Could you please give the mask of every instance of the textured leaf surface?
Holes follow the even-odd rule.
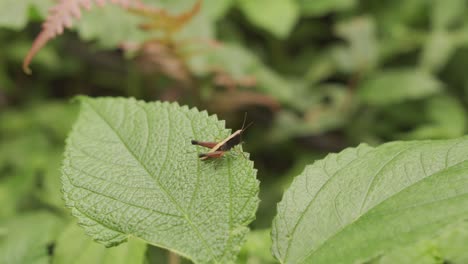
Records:
[[[274,221],[272,233],[274,255],[283,263],[352,263],[374,257],[389,249],[418,241],[432,235],[440,229],[447,225],[468,217],[468,137],[454,140],[398,142],[386,144],[376,148],[372,148],[365,145],[348,149],[338,154],[332,154],[308,167],[295,180],[284,196],[278,207],[278,214]]]
[[[419,241],[416,244],[397,249],[385,255],[379,257],[369,263],[370,264],[391,264],[395,263],[404,264],[414,264],[412,263],[425,264],[452,263],[468,263],[468,252],[466,246],[468,239],[468,222],[466,220],[444,228],[440,234],[433,238],[425,240]]]
[[[82,229],[75,223],[71,223],[59,237],[56,243],[56,247],[54,251],[53,264],[74,264],[85,263],[90,264],[94,263],[99,264],[111,264],[144,263],[145,257],[146,243],[138,239],[130,239],[128,243],[122,244],[116,247],[111,248],[107,248],[101,244],[95,242],[88,236],[86,236]]]
[[[200,161],[197,156],[199,149],[189,143],[191,139],[212,140],[226,137],[229,133],[217,119],[197,110],[166,103],[146,103],[129,99],[95,99],[83,98],[80,115],[67,141],[62,179],[66,202],[87,232],[96,240],[108,246],[120,244],[130,235],[138,237],[152,244],[173,250],[199,263],[217,262],[222,263],[232,261],[238,252],[248,230],[246,225],[253,220],[258,201],[258,184],[252,162],[233,152],[218,160],[207,162]]]
[[[0,263],[5,264],[15,264],[19,263],[38,264],[45,264],[50,263],[48,251],[48,247],[53,241],[62,227],[62,220],[52,214],[44,212],[35,212],[14,217],[4,221],[0,221]]]
[[[442,83],[429,73],[422,71],[410,69],[395,69],[381,72],[373,75],[373,77],[364,82],[359,89],[359,95],[366,103],[377,105],[383,105],[401,102],[412,99],[420,99],[441,91],[442,87]]]

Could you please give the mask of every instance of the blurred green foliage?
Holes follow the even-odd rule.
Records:
[[[468,65],[468,3],[463,0],[378,0],[276,0],[204,0],[201,11],[174,37],[177,49],[159,44],[159,32],[144,32],[138,27],[145,19],[111,4],[85,12],[74,28],[47,45],[32,62],[33,76],[26,76],[21,69],[21,62],[40,29],[39,22],[45,18],[46,10],[56,1],[48,0],[0,0],[0,219],[6,221],[29,221],[33,211],[69,219],[61,198],[59,176],[64,140],[75,117],[76,109],[68,100],[77,94],[131,96],[146,100],[170,100],[208,110],[227,120],[229,128],[238,129],[245,111],[254,125],[246,132],[244,149],[250,152],[260,173],[262,202],[253,228],[268,228],[284,189],[303,166],[324,155],[363,142],[374,145],[393,140],[454,138],[465,134],[467,129],[468,77],[465,70]],[[145,0],[144,2],[177,14],[189,9],[195,0]],[[242,259],[249,263],[268,263],[267,248],[259,243],[262,252],[255,256],[249,250],[243,251]],[[124,44],[142,45],[138,50],[120,49]],[[262,239],[261,233],[255,233],[249,242]],[[42,223],[48,225],[51,216],[45,216]]]

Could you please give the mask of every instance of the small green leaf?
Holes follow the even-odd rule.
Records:
[[[108,4],[102,8],[95,6],[90,10],[83,11],[83,18],[76,22],[76,28],[81,38],[85,40],[97,40],[100,45],[104,47],[112,48],[124,42],[142,42],[145,38],[145,33],[138,29],[138,24],[142,23],[143,20],[137,16],[118,6]]]
[[[394,248],[417,242],[432,236],[441,229],[468,217],[468,137],[454,140],[395,142],[373,148],[363,145],[356,148],[349,148],[338,154],[332,154],[308,167],[294,181],[283,197],[278,206],[278,214],[273,223],[272,238],[274,255],[283,263],[354,263],[372,258]]]
[[[389,70],[377,73],[363,83],[359,88],[358,94],[364,102],[375,105],[384,105],[397,103],[412,99],[418,99],[423,98],[441,91],[443,86],[443,84],[428,72],[410,69],[397,69],[393,70]]]
[[[467,117],[462,104],[456,99],[452,97],[440,95],[441,96],[435,96],[426,101],[425,110],[429,123],[423,125],[408,133],[406,138],[413,139],[444,139],[460,137],[465,134]]]
[[[66,210],[62,196],[61,188],[60,173],[60,167],[63,157],[63,149],[49,149],[48,152],[44,152],[43,155],[47,156],[47,160],[43,166],[42,171],[41,177],[37,177],[36,184],[40,182],[40,188],[36,188],[36,197],[46,204],[54,207],[58,210],[62,211],[66,211]]]
[[[17,136],[13,138],[8,138],[5,140],[0,140],[0,149],[9,151],[0,151],[0,219],[11,216],[20,211],[21,206],[30,202],[27,198],[32,194],[35,186],[37,175],[46,168],[45,161],[50,148],[46,139],[32,129],[23,135],[19,131]],[[8,120],[0,114],[0,120]],[[59,166],[55,169],[59,170]]]
[[[0,11],[1,9],[0,18],[0,26],[10,28],[17,29],[21,29],[26,25],[27,19],[27,9],[29,4],[27,1],[9,0],[0,1]]]
[[[456,44],[454,40],[448,32],[442,30],[440,31],[434,31],[429,35],[428,39],[425,43],[423,49],[420,60],[421,66],[431,71],[437,71],[441,69],[446,63],[450,58],[456,48]]]
[[[140,43],[149,39],[155,35],[138,29],[140,24],[147,22],[144,18],[126,10],[119,6],[109,4],[101,8],[96,6],[90,10],[83,13],[83,18],[76,22],[78,32],[81,38],[88,40],[97,40],[102,47],[113,48],[119,45],[123,42],[131,42]],[[202,7],[202,13],[196,15],[176,34],[178,38],[186,39],[201,38],[211,39],[213,35],[213,26],[212,21],[218,12],[222,12],[222,8],[228,8],[228,6],[224,7],[221,3],[219,7],[213,7],[221,10],[211,10],[209,3],[205,3]],[[171,14],[177,15],[191,9],[195,1],[160,1],[156,7],[166,10]],[[146,0],[144,2],[150,6],[155,6],[154,1]]]
[[[129,242],[112,248],[107,248],[100,244],[93,241],[90,237],[86,236],[82,229],[76,223],[72,223],[64,230],[57,240],[52,264],[58,264],[85,263],[90,264],[94,263],[99,264],[111,264],[144,263],[145,258],[146,244],[142,241],[134,238],[129,240]]]
[[[33,212],[11,218],[7,220],[0,221],[0,263],[5,264],[15,264],[19,263],[38,264],[45,264],[50,263],[49,258],[48,248],[54,240],[63,225],[62,220],[55,215],[45,212]]]
[[[0,27],[4,27],[18,30],[24,28],[28,21],[28,14],[30,8],[36,8],[42,16],[47,14],[46,10],[53,5],[54,2],[51,0],[2,0],[0,3]]]
[[[77,114],[77,109],[67,104],[55,102],[44,102],[40,104],[26,105],[19,109],[0,112],[0,149],[9,150],[0,152],[0,205],[0,218],[11,215],[25,207],[29,207],[39,199],[44,202],[60,210],[65,210],[61,191],[60,172],[60,167],[63,157],[63,142]]]
[[[270,229],[266,229],[262,230],[255,230],[251,232],[247,235],[247,240],[245,244],[242,248],[240,254],[239,260],[237,262],[238,264],[243,263],[249,264],[250,263],[261,263],[265,264],[270,263],[276,263],[276,261],[271,254],[271,246]]]
[[[82,108],[78,119],[67,141],[62,179],[66,203],[90,236],[108,246],[120,244],[131,235],[144,240],[151,244],[172,250],[198,263],[226,263],[232,261],[237,254],[248,230],[247,226],[254,218],[258,202],[258,184],[252,162],[233,150],[220,159],[206,162],[198,159],[198,151],[206,151],[190,144],[191,139],[210,141],[228,136],[230,132],[223,128],[223,123],[203,112],[169,103],[146,103],[132,99],[99,99],[81,98]]]
[[[221,19],[227,12],[234,2],[233,0],[206,0],[203,2],[202,9],[202,13],[207,15],[209,19],[216,20]]]
[[[340,45],[333,50],[333,55],[337,65],[342,71],[350,73],[351,72],[362,72],[371,70],[376,66],[378,58],[378,43],[376,38],[375,21],[370,17],[359,17],[337,24],[335,30],[336,34],[344,39],[348,42],[348,45]]]
[[[354,7],[357,2],[356,0],[312,0],[314,1],[308,0],[299,0],[300,9],[302,13],[307,15],[318,16],[323,15],[329,12],[336,11],[343,11]]]
[[[246,16],[253,24],[262,28],[270,32],[279,38],[283,38],[287,37],[299,18],[299,8],[294,0],[277,0],[273,1],[265,0],[258,0],[254,1],[250,0],[241,0],[237,2],[240,8]]]
[[[195,72],[199,75],[207,75],[213,68],[218,67],[227,73],[235,79],[250,76],[255,77],[257,83],[255,89],[265,94],[270,95],[284,104],[296,106],[301,98],[308,107],[311,101],[305,99],[299,91],[300,86],[293,81],[285,78],[269,68],[259,60],[259,58],[252,52],[240,46],[231,44],[226,44],[215,49],[206,56],[197,56],[190,61],[191,70]]]
[[[431,18],[432,26],[437,29],[446,28],[452,27],[458,23],[462,23],[465,16],[466,9],[468,6],[465,0],[452,0],[450,1],[433,1],[431,4],[432,10]]]

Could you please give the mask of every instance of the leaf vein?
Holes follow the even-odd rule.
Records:
[[[132,150],[125,142],[122,137],[117,130],[113,128],[107,119],[98,111],[92,106],[94,105],[87,103],[90,107],[97,115],[99,117],[103,120],[110,129],[120,140],[127,150],[133,157],[146,171],[148,176],[153,179],[157,182],[161,189],[177,208],[181,212],[183,213],[185,218],[194,231],[196,235],[200,238],[201,241],[208,250],[213,258],[217,261],[216,255],[215,255],[213,250],[207,243],[205,239],[201,234],[197,227],[193,223],[187,214],[175,199],[159,180],[159,175],[156,179],[153,176],[145,165],[136,155]],[[166,110],[168,118],[168,126],[169,138],[170,136],[170,126],[171,124],[170,119],[170,115],[167,109]],[[160,173],[162,172],[164,167],[167,162],[167,158],[169,155],[167,150],[166,153],[166,157],[163,163],[161,168]],[[170,137],[167,141],[170,142]],[[147,114],[147,111],[144,113]]]

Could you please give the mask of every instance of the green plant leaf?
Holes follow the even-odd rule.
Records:
[[[435,96],[426,101],[425,109],[425,113],[430,122],[421,126],[410,132],[406,136],[406,138],[413,139],[442,139],[455,138],[464,135],[467,126],[466,124],[467,118],[465,110],[460,102],[455,98],[448,96],[441,95],[439,96]]]
[[[63,157],[63,142],[77,114],[77,109],[67,104],[56,102],[41,103],[24,106],[19,109],[0,112],[0,149],[9,151],[0,152],[0,205],[0,218],[11,215],[16,212],[35,203],[39,200],[60,210],[65,210],[61,191],[60,172],[60,167]]]
[[[89,11],[83,12],[83,18],[76,23],[77,29],[82,39],[89,40],[97,40],[100,45],[106,48],[114,48],[123,42],[136,43],[140,43],[153,37],[158,34],[143,31],[139,29],[139,25],[146,22],[145,18],[130,12],[118,6],[109,4],[101,8],[95,7]],[[202,11],[182,27],[181,31],[176,34],[178,39],[187,39],[192,40],[195,38],[204,38],[209,39],[213,37],[213,21],[218,12],[224,12],[220,10],[229,6],[223,7],[223,3],[219,3],[215,6],[210,6],[208,2],[202,6]],[[196,1],[162,1],[155,5],[154,1],[145,0],[144,2],[150,6],[156,6],[168,11],[171,14],[178,14],[188,11]]]
[[[437,31],[433,31],[429,36],[427,40],[424,45],[421,55],[420,59],[420,63],[422,67],[431,71],[437,71],[441,69],[446,63],[450,58],[456,48],[456,44],[452,36],[448,32],[441,30]]]
[[[20,134],[14,138],[8,138],[5,140],[0,140],[0,149],[9,151],[0,151],[0,219],[11,216],[20,211],[20,208],[30,203],[28,195],[32,193],[35,187],[36,175],[45,168],[45,161],[49,150],[50,150],[46,139],[31,129],[28,134]],[[0,115],[0,120],[9,120]],[[59,166],[55,169],[59,170]]]
[[[434,1],[431,6],[432,7],[431,18],[432,26],[437,29],[444,28],[448,28],[459,23],[463,23],[465,11],[468,6],[465,1],[461,0],[453,0],[448,2],[440,1]]]
[[[206,0],[204,5],[202,5],[202,13],[206,14],[210,19],[215,20],[221,19],[227,12],[230,9],[234,2],[233,0]]]
[[[18,30],[24,28],[28,20],[28,13],[30,8],[34,8],[39,11],[41,15],[45,16],[48,8],[52,6],[54,2],[51,0],[2,0],[0,3],[0,27],[4,27]]]
[[[56,236],[63,226],[62,220],[56,216],[46,212],[39,211],[17,216],[0,222],[0,263],[5,264],[15,264],[19,263],[38,264],[45,264],[50,263],[48,251],[48,247],[54,240]]]
[[[348,101],[349,94],[345,86],[335,85],[323,85],[317,87],[324,91],[324,95],[330,100],[327,104],[320,104],[320,97],[314,98],[315,102],[311,99],[309,99],[309,107],[305,112],[303,117],[298,117],[294,112],[284,110],[277,114],[276,120],[271,129],[271,139],[274,141],[281,141],[296,137],[307,136],[313,134],[319,134],[336,129],[348,121],[349,115],[353,113],[353,108]]]
[[[389,250],[433,236],[439,229],[468,217],[468,137],[454,140],[395,142],[372,148],[366,145],[347,149],[338,154],[332,154],[308,167],[294,181],[284,195],[278,206],[278,214],[273,223],[272,232],[274,255],[283,263],[353,263],[375,257]]]
[[[334,11],[342,11],[354,7],[357,2],[356,0],[316,0],[312,1],[308,0],[299,0],[300,7],[301,12],[307,15],[311,15],[316,16],[323,15],[329,12]]]
[[[369,71],[376,67],[378,59],[378,54],[379,48],[375,30],[375,21],[370,17],[360,17],[339,23],[336,25],[334,30],[336,34],[344,39],[348,42],[348,45],[340,45],[335,48],[332,53],[338,67],[342,71],[350,73],[353,72],[362,72]]]
[[[428,72],[410,69],[396,69],[379,72],[373,75],[359,87],[358,95],[366,103],[374,105],[384,105],[397,103],[412,99],[418,99],[423,98],[441,91],[443,86],[443,84]]]
[[[61,188],[60,173],[60,167],[63,157],[63,149],[48,149],[43,155],[47,157],[47,159],[42,166],[41,174],[38,174],[42,177],[36,176],[35,182],[38,186],[35,191],[35,197],[44,203],[54,207],[58,210],[65,212],[66,210],[62,196]]]
[[[5,0],[0,2],[0,10],[2,10],[0,17],[0,24],[2,27],[13,28],[19,29],[24,27],[27,21],[27,14],[26,10],[27,10],[29,4],[27,1],[9,0]]]
[[[241,0],[237,2],[240,8],[249,20],[253,24],[268,31],[278,37],[283,38],[287,37],[299,18],[299,8],[294,0],[275,0],[277,1],[259,0],[254,1],[248,0]]]
[[[82,108],[78,119],[67,141],[62,180],[66,203],[79,222],[94,239],[108,246],[120,244],[131,235],[144,240],[151,244],[170,249],[198,263],[226,263],[232,261],[238,253],[248,231],[246,225],[253,220],[258,202],[258,185],[252,163],[233,150],[220,159],[206,162],[198,159],[198,151],[208,151],[191,145],[190,140],[194,139],[210,141],[228,136],[230,132],[223,128],[223,123],[203,112],[169,103],[146,103],[132,99],[99,99],[81,98]]]
[[[201,10],[197,16],[205,16],[205,20],[213,21],[222,18],[229,9],[234,4],[234,0],[203,0]],[[197,0],[159,0],[156,4],[149,1],[145,1],[149,4],[152,4],[165,9],[174,14],[179,14],[185,11],[190,9]]]
[[[465,220],[459,223],[456,223],[445,228],[435,237],[430,239],[419,241],[416,244],[397,249],[370,262],[369,264],[390,264],[394,263],[405,264],[411,264],[415,263],[422,264],[451,263],[468,263],[468,255],[466,251],[466,241],[468,241],[468,221]]]
[[[112,248],[107,248],[100,244],[93,241],[90,237],[86,236],[82,229],[76,223],[72,223],[62,232],[57,241],[52,264],[86,263],[109,264],[144,263],[146,247],[146,243],[138,239],[129,239],[129,242]]]
[[[305,108],[310,106],[310,101],[304,93],[307,88],[299,82],[285,78],[262,63],[256,55],[247,49],[235,44],[225,44],[215,49],[206,56],[199,56],[195,57],[190,60],[190,66],[192,71],[201,76],[206,75],[214,68],[218,67],[227,73],[235,79],[253,75],[256,81],[255,89],[263,93],[271,96],[283,104],[292,106],[298,108]]]
[[[102,47],[113,48],[125,41],[139,43],[147,38],[147,34],[138,29],[138,25],[144,20],[136,15],[129,12],[118,6],[108,4],[104,7],[100,8],[95,6],[90,10],[83,13],[83,18],[76,22],[76,28],[81,38],[85,40],[97,40]]]
[[[255,230],[251,232],[247,235],[247,240],[245,244],[241,249],[240,256],[237,262],[238,264],[245,263],[247,264],[252,263],[261,263],[265,264],[270,263],[276,263],[276,261],[271,254],[271,246],[270,229],[263,229],[261,230]]]

